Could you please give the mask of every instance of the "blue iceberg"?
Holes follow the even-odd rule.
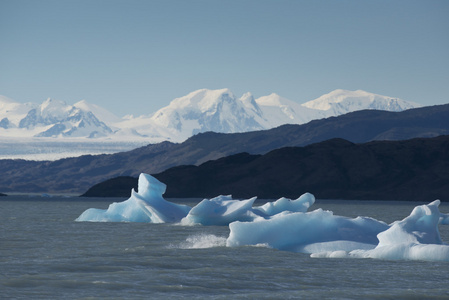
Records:
[[[282,198],[272,203],[268,203],[259,207],[252,207],[256,197],[245,200],[238,200],[234,199],[230,196],[220,196],[210,199],[205,199],[193,207],[173,203],[166,200],[162,197],[166,190],[166,185],[162,183],[150,175],[142,173],[139,177],[138,184],[138,192],[131,190],[131,196],[128,200],[118,203],[111,204],[107,210],[91,208],[82,213],[75,221],[106,222],[136,222],[159,223],[180,223],[184,225],[227,225],[235,221],[252,221],[260,217],[267,218],[280,212],[285,211],[295,212],[298,211],[306,211],[314,203],[315,199],[313,195],[309,193],[305,194],[293,201],[286,198]]]
[[[374,248],[378,241],[376,235],[390,227],[385,223],[371,218],[359,217],[352,219],[340,216],[336,216],[330,211],[325,211],[320,209],[310,212],[284,213],[278,214],[268,219],[258,219],[252,222],[234,222],[229,225],[230,229],[230,234],[227,240],[227,246],[262,245],[273,248],[298,252],[307,252],[330,247],[331,249],[335,248],[349,250],[363,248]]]
[[[340,216],[334,216],[332,212],[319,209],[311,212],[299,213],[278,214],[269,219],[259,219],[252,222],[234,222],[230,224],[230,234],[226,242],[227,246],[261,245],[282,250],[306,253],[310,253],[312,257],[343,257],[422,260],[449,261],[449,245],[443,243],[438,230],[438,225],[442,220],[446,221],[448,216],[439,212],[440,201],[436,200],[428,205],[417,206],[408,217],[389,225],[383,222],[367,217],[348,218]]]
[[[233,222],[239,221],[246,222],[250,222],[260,218],[266,219],[281,212],[291,212],[306,211],[314,203],[315,199],[312,194],[306,193],[295,200],[291,200],[286,198],[281,198],[274,202],[269,202],[259,207],[253,207],[254,202],[258,197],[254,197],[246,200],[235,200],[230,196],[219,196],[212,199],[205,199],[191,209],[187,216],[181,220],[181,224],[186,225],[192,225],[196,224],[203,225],[227,225]]]
[[[97,209],[91,208],[82,213],[75,221],[107,222],[136,222],[159,223],[169,223],[178,222],[187,215],[191,208],[186,205],[180,205],[166,201],[162,196],[166,189],[166,185],[162,183],[155,178],[147,174],[142,173],[139,177],[138,184],[138,192],[131,190],[131,197],[127,200],[123,202],[111,204],[107,210]]]
[[[367,217],[350,218],[335,215],[330,211],[319,209],[308,211],[315,201],[313,194],[306,193],[295,200],[281,198],[274,202],[270,202],[258,207],[253,207],[256,197],[244,200],[236,200],[229,196],[220,196],[210,199],[205,199],[193,207],[172,203],[162,198],[167,186],[148,174],[140,174],[137,193],[132,189],[130,198],[123,202],[111,204],[107,210],[90,208],[81,214],[75,221],[110,222],[178,223],[182,225],[229,225],[230,233],[225,243],[227,247],[248,246],[261,246],[295,252],[308,253],[313,257],[336,257],[426,260],[449,261],[449,245],[442,242],[438,228],[438,224],[449,224],[449,214],[444,214],[439,211],[440,200],[436,200],[429,204],[415,207],[409,216],[400,221],[389,224]],[[220,244],[224,240],[220,238]]]

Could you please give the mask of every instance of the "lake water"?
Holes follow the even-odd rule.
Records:
[[[102,200],[71,198],[35,198],[12,196],[0,199],[0,299],[106,299],[277,299],[299,298],[308,299],[419,299],[428,298],[449,299],[449,262],[397,261],[362,259],[311,258],[306,254],[288,252],[259,247],[246,247],[228,248],[222,245],[229,233],[228,226],[182,226],[169,224],[105,223],[73,222],[87,208],[107,208],[110,203],[125,200],[115,198]],[[321,208],[331,210],[336,214],[350,217],[369,216],[389,223],[406,217],[418,203],[402,202],[352,201],[328,201],[316,201],[311,209]],[[439,226],[443,241],[449,242],[449,226]],[[440,212],[449,213],[449,204],[443,203],[440,207]],[[186,200],[177,199],[178,203],[195,205]]]

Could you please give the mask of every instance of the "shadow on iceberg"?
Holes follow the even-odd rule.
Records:
[[[449,215],[440,213],[439,209],[440,201],[436,200],[428,205],[417,206],[408,217],[390,224],[367,217],[349,218],[335,215],[330,211],[319,209],[307,212],[316,200],[312,194],[307,193],[295,200],[285,198],[257,207],[253,207],[256,197],[245,200],[233,200],[231,196],[220,196],[210,199],[205,199],[193,207],[175,204],[165,200],[162,196],[167,186],[148,174],[140,174],[137,193],[133,189],[130,198],[123,202],[111,204],[107,210],[90,208],[81,214],[75,221],[109,222],[179,223],[183,225],[229,225],[230,233],[226,241],[227,247],[246,246],[264,246],[277,249],[311,254],[311,257],[319,257],[399,259],[449,261],[449,245],[443,243],[438,230],[438,224],[449,224]]]

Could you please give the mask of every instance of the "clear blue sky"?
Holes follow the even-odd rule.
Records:
[[[201,88],[217,89],[228,87],[238,96],[248,91],[259,97],[274,92],[292,100],[302,103],[338,88],[353,90],[359,89],[429,105],[449,103],[449,1],[413,0],[334,1],[232,0],[221,1],[209,0],[151,0],[0,0],[0,94],[21,102],[41,102],[49,97],[66,101],[71,104],[83,99],[107,108],[121,117],[126,114],[149,114],[166,105],[173,99]]]

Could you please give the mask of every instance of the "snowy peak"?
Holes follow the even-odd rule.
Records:
[[[303,124],[312,120],[335,116],[363,109],[372,109],[398,111],[420,106],[420,105],[391,97],[383,96],[362,91],[335,90],[312,101],[301,104],[274,93],[256,99],[249,91],[238,99],[228,88],[214,90],[200,89],[175,99],[152,115],[120,118],[103,108],[83,100],[71,105],[59,100],[49,98],[39,105],[17,103],[6,97],[0,95],[0,135],[15,137],[81,137],[85,138],[104,137],[113,140],[126,141],[139,139],[151,142],[160,142],[165,140],[181,142],[195,134],[208,131],[231,133],[268,129],[285,124]]]
[[[291,104],[292,101],[282,97],[275,93],[272,93],[272,94],[258,98],[256,101],[259,105],[266,106],[276,106],[287,105]]]
[[[71,137],[92,137],[105,136],[113,132],[112,130],[102,122],[98,120],[92,112],[86,112],[74,106],[68,105],[63,101],[47,98],[39,107],[31,109],[28,113],[19,123],[19,128],[26,129],[34,129],[38,132],[34,135],[37,137],[56,137],[60,136]]]
[[[85,112],[91,112],[100,120],[106,123],[113,123],[120,122],[122,118],[120,118],[108,110],[95,104],[90,103],[85,100],[81,100],[73,105],[73,106],[82,110]]]
[[[189,108],[203,112],[206,112],[210,110],[215,108],[220,102],[230,100],[235,98],[231,91],[228,89],[211,90],[207,89],[201,89],[196,91],[192,92],[185,96],[178,98],[174,99],[169,105],[170,109],[181,109],[189,107]]]
[[[0,123],[1,121],[0,127],[7,129],[8,128],[16,127],[21,119],[25,117],[30,109],[34,108],[37,106],[30,103],[19,103],[7,97],[0,95]]]
[[[255,99],[253,95],[249,92],[247,92],[241,96],[240,101],[241,101],[248,106],[250,106],[250,107],[255,105]]]
[[[360,90],[352,91],[337,89],[314,100],[304,103],[303,106],[313,109],[325,111],[330,115],[338,115],[354,111],[365,109],[371,109],[393,111],[400,111],[418,107],[422,107],[419,104],[405,101],[401,99],[379,95]]]
[[[261,116],[262,112],[253,95],[249,92],[248,92],[244,94],[243,94],[241,98],[239,99],[243,104],[246,109],[248,109],[254,113],[259,116]]]
[[[173,134],[172,139],[180,141],[197,133],[208,131],[230,133],[250,131],[273,128],[285,124],[302,124],[314,119],[322,118],[327,115],[322,112],[304,107],[297,103],[273,93],[273,94],[255,99],[251,93],[246,93],[238,99],[229,89],[221,89],[215,90],[201,89],[179,98],[174,99],[169,105],[156,112],[151,119],[156,126],[165,127]]]
[[[301,124],[306,123],[314,119],[319,119],[324,117],[323,113],[319,111],[310,109],[302,106],[298,103],[283,97],[273,92],[272,94],[258,98],[255,101],[261,110],[265,120],[267,121],[266,128],[271,128],[286,124]]]
[[[54,100],[49,98],[36,108],[29,111],[25,118],[20,121],[19,126],[21,128],[26,128],[30,129],[39,126],[51,125],[59,122],[67,118],[70,113],[73,109],[73,107],[68,105],[62,101]]]
[[[43,102],[40,106],[40,113],[43,118],[53,118],[58,119],[66,117],[70,112],[72,109],[73,111],[73,106],[71,106],[67,105],[64,101],[56,100],[49,98]]]
[[[264,129],[254,119],[254,113],[249,113],[243,101],[239,101],[229,89],[210,90],[206,89],[201,89],[179,98],[174,99],[168,106],[161,109],[154,114],[151,119],[157,126],[164,126],[170,130],[178,140],[187,138],[194,134],[207,131],[224,132],[229,133]],[[246,99],[246,104],[251,104],[251,100]]]

